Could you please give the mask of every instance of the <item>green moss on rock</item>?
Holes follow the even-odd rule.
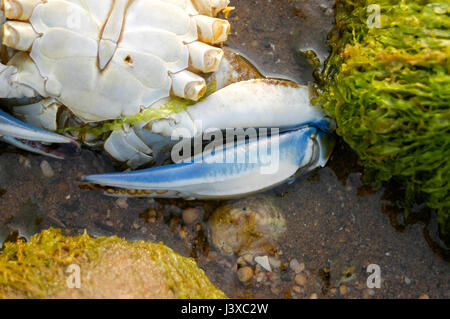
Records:
[[[86,234],[73,237],[64,236],[60,230],[51,228],[33,236],[29,242],[6,243],[0,257],[0,298],[115,298],[119,297],[130,298],[227,298],[224,294],[213,286],[202,270],[198,267],[193,259],[180,256],[161,243],[157,244],[142,241],[130,242],[114,237],[105,237],[93,238]],[[67,267],[73,264],[79,265],[81,270],[81,289],[70,289],[67,285]]]
[[[316,100],[331,117],[335,118],[338,126],[337,132],[358,154],[366,169],[367,175],[380,182],[394,178],[401,181],[406,187],[406,201],[409,205],[418,196],[426,201],[429,206],[437,210],[442,233],[450,234],[450,73],[450,2],[440,0],[431,1],[423,0],[338,0],[336,6],[336,27],[331,36],[332,53],[322,73],[321,94]],[[381,26],[370,28],[366,23],[371,13],[367,11],[369,5],[379,5],[381,10]]]

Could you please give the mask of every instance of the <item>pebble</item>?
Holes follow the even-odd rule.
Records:
[[[44,176],[50,178],[54,176],[54,172],[50,164],[45,160],[41,162],[40,165],[41,170]]]
[[[346,295],[347,293],[347,287],[344,285],[342,285],[339,287],[339,291],[341,295]]]
[[[411,279],[405,276],[404,281],[407,285],[410,285],[411,283]]]
[[[21,155],[19,157],[19,163],[23,165],[24,167],[28,169],[31,168],[31,161],[27,158]]]
[[[310,299],[318,299],[318,295],[315,293],[314,293],[310,295]]]
[[[303,286],[307,283],[307,276],[305,274],[301,273],[297,274],[294,278],[294,280],[298,285]]]
[[[245,261],[247,264],[252,265],[254,264],[254,259],[253,255],[249,254],[246,254],[241,257],[245,260]]]
[[[302,292],[302,288],[301,287],[296,285],[297,286],[293,286],[292,289],[295,293],[299,293],[298,294]]]
[[[182,216],[185,223],[189,225],[194,223],[199,217],[201,213],[201,210],[198,208],[189,208],[185,209]]]
[[[271,257],[269,257],[269,262],[271,266],[275,269],[279,269],[281,265],[281,261],[275,258]]]
[[[296,259],[292,259],[289,264],[290,268],[296,273],[298,273],[302,272],[305,268],[305,264],[303,263],[299,263]]]
[[[254,258],[255,262],[265,269],[266,271],[271,272],[272,270],[270,265],[268,256],[258,256]]]
[[[116,201],[116,203],[119,208],[126,209],[128,208],[127,199],[128,198],[118,198]]]
[[[250,281],[253,276],[253,269],[250,267],[246,266],[246,267],[239,268],[237,272],[239,280],[242,282],[246,282]]]
[[[423,294],[418,298],[421,299],[430,299],[430,298],[427,294]]]

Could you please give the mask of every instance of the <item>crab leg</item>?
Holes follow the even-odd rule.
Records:
[[[200,71],[206,73],[217,71],[219,67],[224,54],[222,50],[218,48],[208,45],[198,41],[193,42],[187,45],[189,52],[190,58],[189,62],[191,67],[195,70]]]
[[[191,72],[185,70],[177,73],[172,74],[172,91],[176,96],[196,101],[202,97],[205,93],[207,88],[206,86],[206,82],[204,78]]]
[[[41,0],[2,0],[2,9],[4,10],[6,19],[10,19],[23,21],[27,21],[31,16],[35,7],[39,4],[44,2]]]
[[[215,44],[224,42],[227,40],[230,29],[230,23],[226,20],[219,19],[201,15],[193,17],[197,25],[199,40],[211,44]]]
[[[79,147],[79,144],[73,140],[64,136],[31,126],[20,121],[0,110],[0,140],[11,144],[19,148],[32,152],[56,158],[64,158],[62,154],[54,153],[46,149],[38,143],[29,143],[31,142],[54,143],[70,143]]]
[[[324,130],[330,130],[332,123],[321,110],[312,106],[310,102],[308,87],[298,85],[292,82],[283,80],[261,79],[257,79],[231,84],[217,91],[184,111],[175,114],[167,119],[155,120],[151,123],[153,132],[167,136],[172,136],[182,130],[184,137],[189,136],[193,137],[207,130],[214,129],[224,130],[228,128],[270,128],[275,127],[283,129],[308,125],[313,125]]]
[[[333,146],[332,136],[313,127],[303,128],[268,137],[262,137],[218,148],[213,152],[206,152],[195,157],[189,162],[158,167],[145,170],[129,172],[86,176],[80,181],[91,185],[105,187],[106,193],[111,195],[198,199],[210,199],[238,197],[267,189],[282,183],[291,177],[299,170],[308,171],[320,166],[325,166]]]
[[[227,7],[230,2],[229,0],[192,0],[193,3],[201,15],[202,14],[210,16],[215,16],[220,12],[227,8]]]

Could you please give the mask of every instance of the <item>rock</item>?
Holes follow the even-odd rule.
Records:
[[[183,216],[182,214],[183,220],[184,222],[189,225],[195,223],[193,222],[197,221],[200,216],[202,212],[201,209],[197,208],[188,208],[183,211]]]
[[[253,276],[254,273],[252,268],[248,266],[244,266],[246,267],[239,268],[237,272],[239,280],[242,282],[247,282],[251,280]]]
[[[346,295],[347,293],[347,287],[344,285],[342,285],[339,287],[339,291],[341,295]]]
[[[301,286],[305,286],[308,280],[306,275],[304,273],[300,273],[298,274],[294,277],[294,279],[295,283]]]
[[[142,241],[130,242],[114,237],[103,237],[93,238],[86,234],[73,237],[64,236],[61,231],[51,228],[31,237],[30,241],[7,242],[4,247],[11,254],[0,254],[0,264],[4,277],[0,286],[0,298],[62,298],[186,298],[226,298],[224,294],[213,286],[203,271],[197,265],[193,259],[180,256],[162,243],[156,244]],[[71,289],[68,283],[75,285],[79,282],[79,289]],[[78,281],[76,277],[76,269],[80,269]],[[22,274],[28,274],[25,281]]]
[[[44,176],[50,178],[54,176],[54,172],[50,164],[45,160],[44,160],[40,163],[40,167],[42,172]]]
[[[128,208],[127,198],[123,197],[116,199],[116,204],[119,208],[126,209]]]
[[[423,294],[418,298],[421,299],[430,299],[430,298],[427,294]]]
[[[22,155],[20,155],[19,158],[19,163],[21,164],[27,169],[31,168],[31,161],[29,159]]]
[[[279,269],[281,265],[281,261],[280,260],[273,257],[269,257],[269,262],[273,269]]]
[[[247,264],[252,265],[254,264],[254,256],[250,254],[246,254],[241,257],[245,260],[245,261]]]
[[[270,272],[272,271],[269,261],[269,260],[268,256],[258,256],[254,258],[254,261],[267,271]]]
[[[411,283],[411,279],[405,276],[404,281],[407,285],[410,285]]]
[[[299,286],[296,285],[292,287],[292,290],[296,293],[300,294],[302,292],[302,288]]]
[[[316,293],[312,293],[314,294],[311,294],[309,298],[312,299],[318,299],[318,295]]]
[[[289,266],[295,273],[299,273],[301,272],[305,269],[305,265],[304,263],[300,263],[296,260],[298,259],[292,259],[289,264]]]

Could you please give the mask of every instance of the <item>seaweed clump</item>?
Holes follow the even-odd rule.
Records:
[[[319,96],[316,101],[328,115],[336,120],[338,127],[337,132],[358,154],[365,167],[366,179],[380,183],[394,178],[405,186],[407,211],[414,201],[424,201],[437,212],[443,238],[450,238],[450,149],[450,67],[449,63],[450,47],[450,2],[441,0],[337,0],[336,5],[336,26],[329,36],[329,41],[332,51],[321,74]],[[375,12],[378,8],[380,15]]]
[[[29,242],[18,241],[5,243],[3,251],[0,255],[0,298],[227,298],[222,292],[213,286],[202,270],[198,267],[193,259],[180,256],[162,243],[156,244],[142,241],[130,242],[115,237],[105,237],[93,238],[86,234],[71,237],[65,236],[57,229],[51,228],[31,237]],[[79,289],[69,287],[67,283],[69,275],[67,268],[72,265],[78,265],[80,270],[80,285]]]

